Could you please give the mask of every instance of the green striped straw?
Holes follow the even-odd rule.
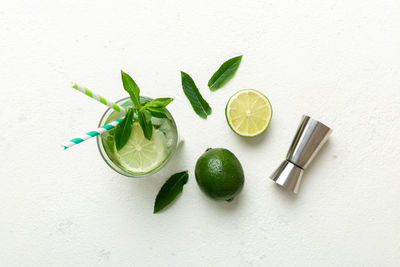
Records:
[[[74,138],[63,144],[62,145],[64,149],[64,150],[82,142],[86,140],[101,134],[115,128],[119,122],[123,120],[123,118],[120,118],[116,120],[99,128],[98,128],[95,130],[88,132],[80,137]]]
[[[126,114],[126,112],[124,108],[113,102],[107,100],[102,96],[93,92],[87,88],[81,86],[76,83],[72,83],[72,88],[73,88],[96,100],[103,104],[108,106],[118,112],[123,113],[121,114]]]

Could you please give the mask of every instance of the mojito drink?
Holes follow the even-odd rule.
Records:
[[[143,177],[154,173],[162,168],[172,156],[176,148],[178,140],[177,128],[171,115],[167,110],[165,118],[158,118],[153,116],[151,119],[153,126],[153,135],[151,140],[146,139],[140,126],[137,120],[133,121],[131,134],[127,143],[119,150],[116,149],[115,140],[115,129],[109,131],[98,137],[98,145],[101,155],[109,166],[121,174],[132,177]],[[101,126],[121,117],[121,113],[108,109],[100,121]],[[124,108],[132,107],[132,102],[128,97],[116,102]],[[149,101],[149,98],[142,97],[140,101]]]

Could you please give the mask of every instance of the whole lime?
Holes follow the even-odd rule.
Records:
[[[196,181],[203,192],[210,197],[216,200],[223,201],[221,200],[232,201],[241,191],[244,184],[244,176],[243,169],[240,162],[234,154],[228,150],[223,148],[216,148],[214,149],[207,149],[206,152],[201,155],[196,164],[195,171]]]

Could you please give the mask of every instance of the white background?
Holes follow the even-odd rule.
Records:
[[[2,1],[0,9],[0,69],[1,93],[0,124],[0,266],[350,266],[397,266],[400,261],[400,165],[400,140],[400,0],[349,0],[167,1]],[[152,97],[176,97],[170,108],[185,142],[168,166],[161,173],[145,179],[130,179],[113,172],[101,159],[93,139],[65,151],[60,150],[61,143],[96,127],[106,107],[69,88],[71,81],[76,81],[113,100],[127,96],[120,81],[120,68],[132,75],[145,95]],[[334,128],[330,140],[307,171],[298,196],[290,195],[267,178],[284,158],[302,114],[308,114]],[[219,203],[209,199],[198,189],[193,172],[196,160],[207,147],[225,147],[235,153],[242,163],[246,178],[244,190],[232,203]],[[267,95],[273,104],[274,117],[266,134],[253,139],[241,138],[232,132],[225,121],[224,110],[228,97],[243,88],[255,88]],[[162,184],[172,173],[189,169],[190,178],[182,194],[173,205],[160,214],[152,215],[154,198]],[[214,110],[206,121],[196,116],[180,88],[180,69],[190,74]],[[224,60],[241,54],[245,55],[236,76],[220,90],[210,93],[206,82]]]

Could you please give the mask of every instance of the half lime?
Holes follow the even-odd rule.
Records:
[[[231,129],[240,136],[249,137],[257,136],[264,132],[269,126],[272,116],[272,107],[268,98],[258,91],[253,89],[244,89],[234,94],[229,100],[226,106],[225,113],[227,121]]]
[[[153,135],[150,141],[145,138],[141,127],[138,122],[134,122],[132,126],[131,136],[126,144],[119,151],[115,148],[115,154],[121,165],[133,172],[141,173],[145,173],[154,169],[163,162],[166,157],[166,139],[163,133],[157,129],[153,129]]]

